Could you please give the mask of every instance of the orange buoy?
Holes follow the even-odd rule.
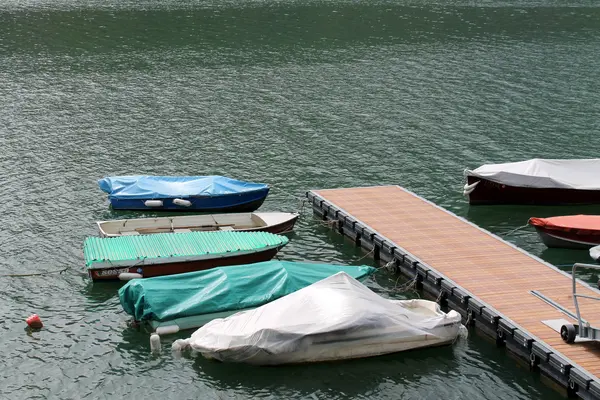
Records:
[[[26,322],[29,327],[33,329],[40,329],[44,326],[40,318],[37,314],[34,314],[32,315],[26,319]]]

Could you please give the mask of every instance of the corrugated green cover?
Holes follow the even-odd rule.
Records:
[[[172,233],[164,233],[148,235],[130,236],[123,236],[110,238],[88,237],[84,243],[84,255],[86,267],[93,268],[94,263],[109,261],[118,265],[119,262],[144,259],[194,256],[208,254],[216,255],[226,253],[241,251],[257,250],[265,247],[282,246],[288,243],[288,237],[264,232],[246,232],[210,231],[208,232]]]
[[[300,262],[269,261],[253,264],[215,268],[210,270],[144,279],[137,279],[130,281],[119,290],[120,302],[125,311],[139,321],[146,320],[164,321],[189,316],[256,307],[301,289],[338,272],[343,271],[357,279],[361,279],[375,272],[375,268],[367,266],[343,266]]]

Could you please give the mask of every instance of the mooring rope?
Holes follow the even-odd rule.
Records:
[[[525,225],[518,227],[512,230],[505,234],[504,235],[504,236],[508,236],[519,230],[529,227],[528,223],[527,225],[526,223]]]
[[[380,267],[377,268],[377,270],[384,269],[388,270],[390,272],[394,272],[395,268],[394,268],[396,264],[397,260],[395,258],[393,259],[384,265]]]
[[[360,261],[362,260],[373,253],[375,249],[373,248],[372,250],[356,261]]]
[[[66,267],[61,269],[49,271],[40,272],[36,273],[18,274],[0,274],[0,277],[21,277],[38,276],[55,273],[59,273],[61,274],[69,269],[70,269],[70,267]]]
[[[304,210],[307,199],[303,199],[301,200],[300,209],[298,213],[301,216],[303,216],[305,212]]]
[[[323,220],[315,216],[314,219],[315,221],[319,223],[325,227],[332,229],[338,225],[339,221],[335,220]]]
[[[307,199],[302,196],[297,196],[283,190],[278,187],[273,187],[276,191],[280,192],[283,194],[300,202],[297,213],[300,215],[304,215],[304,207],[307,200]]]
[[[410,292],[414,293],[419,299],[421,297],[420,296],[416,288],[417,280],[417,276],[416,276],[412,279],[399,286],[398,285],[398,281],[400,280],[401,276],[400,274],[397,279],[394,287],[392,291],[401,293]]]

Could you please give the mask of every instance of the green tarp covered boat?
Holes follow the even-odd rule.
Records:
[[[367,266],[347,266],[302,262],[269,261],[263,262],[162,277],[132,280],[119,290],[119,297],[123,309],[137,321],[149,323],[159,334],[172,333],[201,326],[213,319],[225,317],[242,310],[252,309],[289,294],[342,271],[356,279],[362,279],[374,273],[377,269]]]
[[[183,273],[208,269],[216,267],[254,263],[272,259],[281,247],[288,243],[287,237],[266,232],[211,231],[207,232],[171,233],[162,233],[150,235],[124,236],[110,238],[88,237],[84,243],[84,256],[89,275],[94,280],[120,279],[125,280]]]

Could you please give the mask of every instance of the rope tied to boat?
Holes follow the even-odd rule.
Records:
[[[401,278],[403,276],[399,275],[397,279],[394,287],[391,291],[396,292],[403,293],[410,292],[414,294],[419,298],[420,298],[419,292],[418,291],[416,287],[417,286],[418,276],[416,275],[410,280],[406,282],[399,286],[398,287],[398,282]]]
[[[397,262],[396,258],[393,258],[393,259],[378,269],[382,269],[382,268],[387,270],[390,272],[394,272],[396,268],[397,264]]]
[[[315,215],[314,220],[318,222],[322,225],[330,229],[338,228],[337,227],[339,221],[335,220],[322,220],[318,218]]]
[[[287,192],[277,187],[276,190],[289,197],[294,199],[299,200],[300,203],[298,209],[300,210],[296,212],[300,215],[304,215],[304,207],[307,200],[307,199],[302,196],[297,196]]]
[[[465,323],[465,326],[470,326],[472,324],[473,320],[473,313],[471,309],[467,310],[467,315]]]
[[[300,203],[300,209],[298,213],[299,215],[303,216],[305,212],[305,205],[307,201],[307,199],[302,199]]]
[[[375,249],[373,247],[373,249],[362,257],[357,260],[358,261],[360,261],[367,257],[373,253]]]
[[[70,269],[70,267],[66,267],[61,269],[56,270],[39,272],[35,273],[14,274],[0,274],[0,277],[23,277],[36,276],[40,276],[48,274],[58,273],[61,274],[69,269]]]
[[[511,230],[505,234],[504,235],[504,236],[508,236],[514,233],[519,230],[530,227],[529,226],[529,224],[525,224],[525,225],[517,227],[517,228]]]
[[[436,300],[436,303],[441,305],[441,304],[445,297],[445,292],[444,290],[440,290],[440,292]]]

